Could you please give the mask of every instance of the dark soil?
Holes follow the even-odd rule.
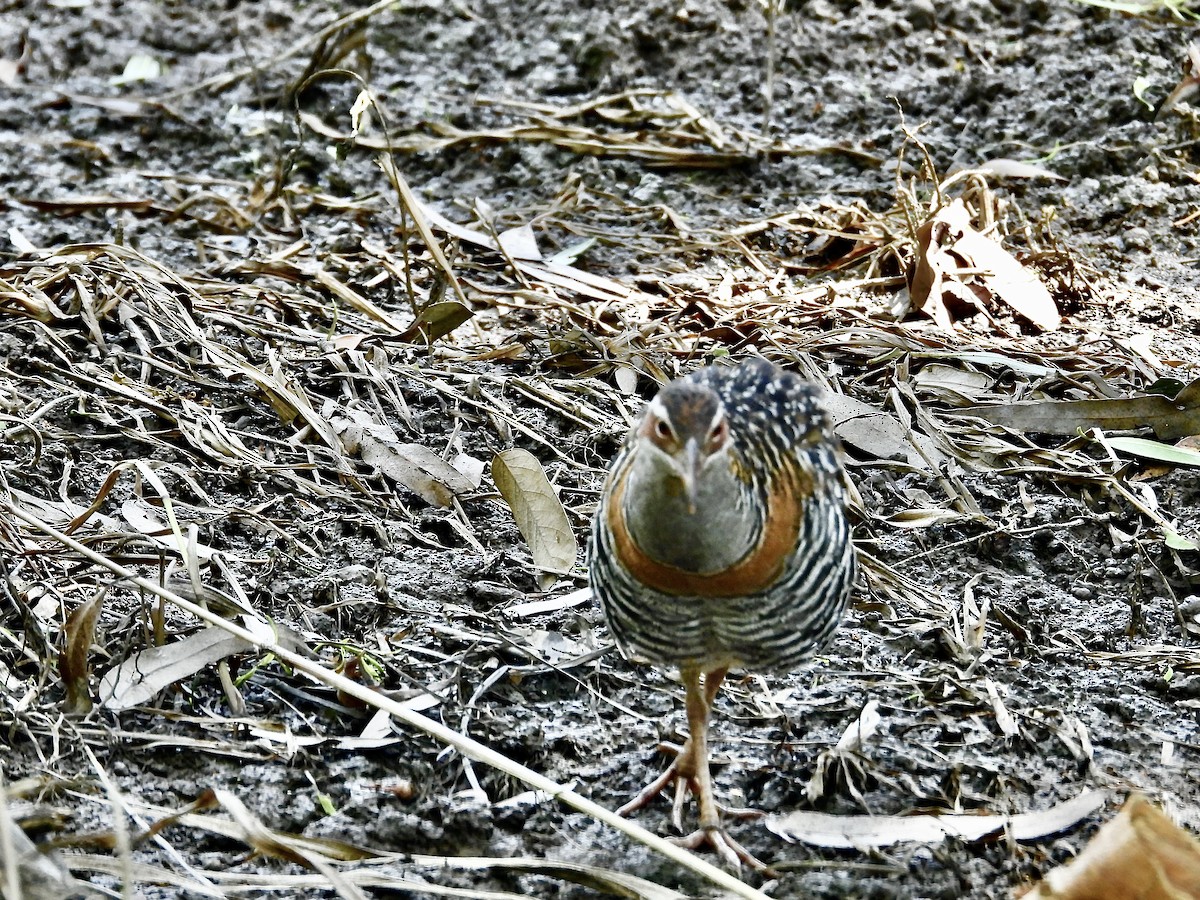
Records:
[[[870,514],[856,534],[878,559],[928,592],[932,605],[873,595],[864,584],[834,645],[806,672],[733,677],[714,722],[717,793],[727,804],[783,813],[1030,812],[1102,787],[1114,802],[1067,833],[1032,842],[904,844],[864,853],[787,844],[758,821],[733,821],[730,832],[782,874],[764,889],[773,897],[1003,897],[1074,855],[1130,789],[1146,792],[1193,830],[1200,829],[1197,638],[1180,630],[1200,609],[1195,553],[1171,553],[1126,499],[1053,469],[951,471],[980,506],[981,517],[904,531],[881,519],[946,495],[939,477],[851,450],[851,475]],[[1151,331],[1159,366],[1146,362],[1131,387],[1200,376],[1195,119],[1185,111],[1154,120],[1132,85],[1145,78],[1152,103],[1175,86],[1192,28],[1163,14],[1134,18],[1071,2],[854,3],[813,0],[780,13],[771,129],[809,155],[765,154],[708,170],[666,166],[527,140],[468,141],[396,155],[398,166],[425,203],[462,222],[477,202],[492,212],[498,230],[532,221],[545,256],[600,234],[574,265],[631,284],[694,277],[705,291],[748,276],[730,263],[728,243],[698,254],[693,240],[827,201],[885,210],[894,202],[904,125],[917,132],[939,172],[1001,158],[1037,159],[1064,179],[1009,179],[996,188],[1014,220],[1045,221],[1059,248],[1091,270],[1092,287],[1067,314],[1072,340],[1095,347],[1095,372],[1106,374],[1113,340]],[[14,84],[0,87],[0,202],[5,230],[40,248],[105,242],[130,246],[173,271],[234,282],[238,263],[305,241],[305,258],[353,257],[364,240],[396,248],[401,226],[373,152],[352,148],[339,159],[296,111],[345,133],[360,82],[341,74],[299,83],[312,51],[277,61],[284,48],[349,10],[339,4],[269,2],[8,4],[0,16],[0,60],[31,54]],[[210,517],[199,537],[234,558],[256,608],[302,633],[330,665],[336,644],[394,653],[374,677],[404,697],[433,686],[442,701],[426,713],[614,809],[665,765],[653,744],[681,735],[681,690],[669,673],[631,665],[610,648],[600,612],[591,603],[529,618],[505,612],[540,590],[527,548],[489,482],[462,503],[465,521],[407,495],[405,511],[386,518],[337,496],[321,507],[292,495],[283,477],[209,465],[204,486],[220,507],[263,512]],[[245,714],[230,712],[212,666],[149,709],[60,723],[57,738],[25,718],[32,707],[52,713],[60,697],[54,674],[20,651],[21,620],[9,616],[0,659],[16,675],[1,706],[5,780],[55,777],[39,798],[60,836],[112,828],[112,809],[83,743],[147,825],[150,807],[180,809],[208,787],[229,789],[273,828],[413,854],[561,859],[617,869],[703,896],[708,886],[589,818],[524,794],[527,788],[404,728],[369,750],[350,743],[368,718],[277,665],[266,664],[244,683]],[[565,106],[638,88],[676,91],[726,131],[762,132],[766,27],[762,7],[751,0],[583,3],[469,0],[448,4],[409,2],[370,17],[361,44],[337,62],[377,94],[391,132],[430,135],[429,122],[474,131],[526,120],[493,99]],[[566,334],[564,319],[517,305],[447,345],[467,349],[477,337],[524,348],[516,356],[461,361],[414,344],[387,347],[397,371],[459,372],[456,389],[492,391],[544,445],[414,378],[405,381],[403,439],[485,460],[515,442],[545,463],[582,542],[601,480],[637,400],[589,430],[506,386],[510,376],[543,375],[566,390],[584,375],[613,384],[612,369],[561,366],[549,342]],[[13,430],[0,450],[10,487],[55,500],[60,483],[84,507],[117,461],[145,455],[144,445],[60,405],[46,411],[40,456]],[[42,402],[5,386],[33,384],[53,326],[0,314],[0,414],[27,420]],[[245,845],[176,826],[165,837],[198,871],[300,871],[280,862],[247,858]],[[539,898],[594,895],[548,877],[414,866],[412,875],[471,891],[506,890]],[[879,702],[881,729],[813,799],[807,789],[817,763],[871,700]],[[1161,511],[1194,538],[1200,531],[1200,484],[1191,470],[1146,480]],[[127,593],[104,617],[96,640],[100,672],[143,643],[141,612]],[[963,655],[950,617],[967,589],[992,608],[982,652]],[[891,386],[858,380],[856,357],[822,346],[810,358],[843,386],[882,406]],[[45,209],[36,203],[86,195],[152,200],[146,208]],[[131,56],[148,53],[166,67],[157,81],[113,86]],[[692,369],[720,340],[688,357],[651,345],[646,357],[669,374]],[[225,203],[263,215],[220,235],[211,227]],[[666,800],[640,814],[651,831],[671,833]],[[363,280],[374,301],[404,318],[405,300]],[[111,347],[138,351],[116,317],[102,326]],[[155,458],[187,468],[195,458],[164,439]],[[193,89],[206,79],[253,64],[253,72],[219,88]],[[854,312],[889,327],[879,296],[865,297]],[[76,324],[69,351],[105,367]],[[85,598],[56,580],[40,586],[71,608]],[[1000,729],[989,684],[1019,727],[1014,736]],[[756,349],[787,361],[805,351],[768,340]],[[241,388],[227,384],[196,400],[218,408]],[[162,845],[145,844],[137,859],[173,867]],[[465,271],[475,301],[487,303],[486,275]],[[338,376],[311,347],[312,370],[334,386]],[[141,884],[141,897],[185,896],[178,889]],[[909,143],[900,174],[912,178],[919,152]],[[159,98],[125,110],[100,98]],[[267,739],[257,729],[289,730],[296,742]],[[1029,352],[1053,350],[1055,337],[1040,337]],[[281,452],[296,430],[276,425]],[[950,346],[970,350],[971,325]],[[253,205],[274,190],[288,202]],[[580,565],[565,587],[584,586]]]

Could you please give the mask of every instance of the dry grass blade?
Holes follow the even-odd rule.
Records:
[[[537,874],[575,883],[632,900],[687,900],[687,895],[628,873],[578,863],[555,860],[527,859],[495,859],[464,857],[432,857],[414,856],[412,862],[456,868],[481,868]]]
[[[289,665],[317,680],[372,707],[385,711],[397,720],[433,736],[473,760],[492,766],[540,791],[597,820],[692,871],[709,882],[748,900],[766,900],[765,895],[722,870],[673,843],[657,836],[523,765],[369,688],[333,672],[310,659],[261,636],[271,631],[266,621],[258,623],[264,630],[259,634],[228,621],[115,563],[15,506],[6,503],[7,510],[17,518],[84,557],[198,618],[273,654]]]
[[[237,812],[238,801],[229,809],[230,796],[226,793],[208,795],[180,812],[166,813],[161,809],[146,807],[145,812],[158,818],[151,830],[157,832],[169,826],[177,826],[250,843],[269,853],[283,853],[300,860],[316,858],[339,864],[338,874],[347,882],[362,887],[390,887],[413,886],[423,883],[391,875],[391,870],[402,865],[407,872],[414,867],[447,870],[494,870],[529,873],[575,883],[636,900],[684,900],[685,895],[630,874],[574,862],[536,859],[472,857],[442,857],[383,852],[328,838],[313,838],[266,828],[252,818],[248,832],[245,812]],[[196,809],[218,802],[235,815],[227,819],[210,813],[198,814]],[[428,884],[428,893],[459,897],[460,892]],[[276,884],[299,884],[297,880],[281,875]],[[245,884],[261,884],[254,875]]]
[[[0,871],[4,874],[0,885],[0,896],[7,900],[60,900],[64,897],[93,899],[104,896],[74,879],[59,857],[43,854],[8,815],[7,800],[0,782]]]
[[[397,194],[406,213],[412,217],[418,232],[428,248],[439,269],[453,289],[463,307],[469,310],[470,306],[457,276],[442,251],[440,245],[431,230],[422,206],[395,165],[392,156],[383,153],[378,159],[379,165]]]
[[[320,872],[335,891],[346,900],[366,900],[366,895],[347,879],[333,866],[331,861],[270,829],[233,794],[223,788],[212,791],[213,802],[229,812],[239,830],[239,838],[259,853],[270,856],[276,856],[296,862]]]
[[[724,168],[769,154],[775,157],[843,153],[876,165],[878,157],[846,145],[805,146],[718,124],[677,92],[639,89],[561,107],[508,100],[483,99],[479,105],[523,112],[529,117],[525,122],[467,129],[438,120],[421,123],[427,133],[389,134],[381,137],[342,133],[311,113],[300,113],[300,120],[317,134],[340,143],[352,143],[367,149],[414,153],[442,151],[455,146],[516,142],[547,143],[578,154],[636,159],[653,168]]]

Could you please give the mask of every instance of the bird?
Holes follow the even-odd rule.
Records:
[[[710,365],[666,384],[649,403],[610,464],[590,532],[588,576],[615,643],[628,660],[677,669],[684,687],[688,737],[666,771],[617,811],[627,817],[675,782],[673,823],[681,833],[681,811],[690,791],[698,806],[698,828],[676,842],[692,849],[709,847],[734,870],[743,865],[771,871],[725,832],[714,796],[709,766],[708,725],[714,701],[729,670],[737,668],[758,672],[793,671],[827,645],[841,622],[856,575],[857,563],[847,514],[840,448],[818,386],[757,356],[736,365]]]

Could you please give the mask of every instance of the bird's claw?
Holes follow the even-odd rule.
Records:
[[[618,816],[627,817],[645,807],[656,797],[664,791],[671,782],[676,780],[677,784],[686,784],[687,779],[679,775],[677,761],[675,761],[659,776],[615,812]],[[681,807],[682,801],[677,799],[677,805]],[[677,798],[679,789],[677,785]]]
[[[644,808],[673,782],[677,785],[673,814],[673,822],[677,830],[682,831],[681,821],[682,809],[686,793],[690,790],[694,791],[694,775],[689,771],[681,771],[681,764],[695,766],[689,743],[681,747],[665,742],[659,744],[657,748],[661,752],[675,754],[675,758],[664,771],[625,804],[616,811],[619,816],[626,817]]]
[[[659,751],[676,753],[676,757],[663,773],[651,782],[629,801],[617,810],[618,815],[626,817],[646,806],[673,782],[675,786],[671,818],[675,831],[683,832],[682,813],[689,794],[700,797],[701,792],[695,775],[685,770],[693,758],[687,745],[681,748],[671,744],[659,744]],[[744,865],[769,877],[776,877],[777,873],[754,856],[726,833],[718,822],[714,824],[701,826],[690,834],[670,840],[692,851],[708,846],[715,851],[727,867],[736,870]],[[743,820],[761,818],[766,814],[761,811],[745,808],[729,808],[713,802],[713,807],[719,815]]]
[[[743,865],[770,878],[778,877],[778,873],[753,855],[728,834],[720,825],[702,827],[684,837],[670,839],[675,843],[690,850],[696,850],[706,846],[710,847],[730,869],[739,870]]]

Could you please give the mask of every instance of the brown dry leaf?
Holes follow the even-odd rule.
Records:
[[[843,394],[826,392],[824,403],[834,422],[836,433],[841,440],[876,459],[901,460],[917,468],[928,471],[931,462],[940,463],[944,456],[927,436],[916,433],[904,426],[895,415]]]
[[[465,307],[469,305],[461,284],[452,266],[446,258],[441,246],[432,233],[425,210],[396,166],[391,156],[387,154],[381,154],[377,159],[378,164],[388,178],[403,208],[412,218],[417,230],[446,281],[452,289],[459,302]]]
[[[789,841],[837,849],[855,849],[890,846],[902,842],[937,843],[950,836],[967,841],[978,841],[1008,830],[1016,840],[1035,840],[1067,830],[1100,808],[1106,800],[1105,791],[1087,791],[1075,798],[1045,810],[1008,816],[962,814],[898,816],[843,816],[805,811],[794,812],[783,816],[767,816],[765,823],[769,830]]]
[[[433,342],[448,334],[472,317],[473,312],[459,301],[450,300],[433,303],[420,310],[413,323],[399,335],[400,340],[413,341],[419,338],[427,342]]]
[[[535,565],[544,572],[540,577],[542,591],[548,590],[556,579],[554,573],[567,573],[574,564],[578,551],[577,543],[564,508],[536,457],[524,449],[513,448],[497,454],[492,461],[492,476],[498,490],[512,511],[517,525],[529,548]]]
[[[1069,863],[1050,872],[1042,883],[1025,896],[1025,900],[1192,900],[1200,895],[1200,841],[1174,823],[1142,795],[1134,795],[1125,803],[1117,817],[1103,826],[1079,855]]]
[[[909,293],[913,306],[929,315],[943,330],[952,331],[952,320],[943,298],[944,271],[956,268],[954,260],[946,255],[941,246],[948,236],[948,226],[934,217],[921,225],[916,232],[917,248],[909,279]]]
[[[1173,400],[1157,393],[1138,397],[1098,400],[1060,401],[1042,400],[967,407],[957,411],[1023,432],[1071,435],[1096,427],[1110,432],[1150,427],[1159,439],[1174,440],[1200,433],[1200,378],[1186,386]]]
[[[33,284],[15,285],[0,278],[0,314],[26,316],[47,323],[67,318],[67,314],[43,291]]]
[[[363,462],[374,467],[390,479],[408,488],[432,505],[447,508],[453,504],[453,496],[470,492],[473,488],[470,479],[431,450],[421,445],[401,442],[391,426],[377,422],[363,410],[350,410],[348,417],[332,417],[331,423],[347,455],[358,455]]]
[[[63,647],[59,657],[59,670],[66,694],[62,708],[69,715],[83,715],[89,712],[93,707],[89,687],[90,666],[89,661],[89,651],[93,642],[98,615],[103,603],[104,592],[100,592],[72,612],[66,621],[63,632]]]
[[[179,641],[135,653],[119,665],[107,671],[101,679],[99,694],[102,706],[109,709],[122,710],[148,703],[169,685],[186,678],[231,655],[252,650],[254,645],[218,627],[208,627]]]
[[[954,300],[957,306],[968,305],[980,306],[987,299],[999,300],[1044,331],[1058,330],[1061,317],[1053,298],[1034,272],[1025,267],[995,241],[981,234],[972,227],[965,203],[959,198],[936,213],[917,229],[917,252],[910,275],[910,296],[915,307],[926,312],[944,329],[950,330],[953,322],[947,300]],[[965,275],[963,270],[977,270]]]

